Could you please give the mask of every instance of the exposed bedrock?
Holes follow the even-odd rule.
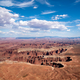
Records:
[[[30,56],[26,57],[21,56],[23,57],[17,57],[12,60],[17,61],[24,61],[32,64],[45,65],[51,66],[54,67],[59,67],[57,68],[63,67],[63,65],[59,63],[56,62],[65,62],[73,60],[69,58],[71,57],[50,57],[44,58],[44,56],[38,56],[34,57]]]
[[[29,56],[27,55],[31,56],[35,56],[46,55],[50,55],[59,54],[66,51],[68,49],[64,49],[62,48],[58,50],[54,50],[49,52],[47,51],[48,52],[38,51],[23,51],[18,53],[18,51],[14,49],[9,49],[5,50],[5,52],[1,55],[4,56],[6,56],[4,57],[10,56],[10,57],[14,55],[14,54],[18,56],[18,55]]]
[[[66,57],[56,56],[52,56],[55,54],[59,54],[67,50],[68,49],[64,49],[62,48],[58,50],[55,50],[48,52],[49,51],[45,52],[41,51],[43,52],[39,51],[27,51],[19,52],[19,54],[16,48],[16,50],[14,49],[8,49],[1,55],[7,59],[9,59],[15,61],[22,61],[27,62],[33,64],[44,65],[48,65],[53,67],[57,66],[55,67],[59,67],[61,65],[54,62],[59,62],[57,61],[62,62],[71,61],[70,57]],[[53,57],[49,57],[49,55],[51,56]],[[46,56],[48,57],[45,57]]]
[[[48,52],[38,51],[26,51],[20,52],[17,54],[24,54],[32,56],[36,56],[45,55],[50,55],[59,54],[66,51],[68,49],[63,49],[62,47],[62,49],[50,51],[51,52],[46,51]]]

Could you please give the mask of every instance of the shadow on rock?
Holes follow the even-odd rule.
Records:
[[[71,57],[66,57],[68,58],[67,61],[67,62],[72,61]]]

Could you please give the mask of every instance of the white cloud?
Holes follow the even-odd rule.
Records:
[[[25,16],[20,16],[23,17]]]
[[[40,20],[36,19],[32,19],[31,21],[28,21],[28,26],[32,28],[37,28],[41,30],[46,30],[53,29],[62,30],[66,30],[68,28],[66,26],[61,23],[60,23],[56,21],[53,22],[53,21]]]
[[[57,12],[55,11],[44,11],[46,12],[42,12],[42,14],[49,14]]]
[[[45,2],[46,4],[50,6],[50,2],[49,4],[46,0]]]
[[[19,21],[19,25],[20,27],[13,27],[15,30],[17,28],[18,31],[18,29],[21,30],[22,28],[23,31],[27,30],[32,32],[33,30],[33,32],[40,31],[47,31],[52,29],[61,30],[66,30],[67,29],[67,25],[66,27],[65,24],[63,22],[53,21],[40,20],[36,19],[33,19],[29,21]],[[25,27],[24,28],[24,26],[25,26]],[[26,28],[27,27],[29,28]]]
[[[80,19],[76,19],[78,20],[73,21],[77,23],[77,25],[75,25],[79,27],[77,28],[80,29]]]
[[[7,32],[1,31],[0,30],[0,34],[5,34],[9,36],[9,35],[13,35],[16,34],[14,35],[20,34],[18,35],[24,34],[22,32],[14,31],[15,30],[11,30]]]
[[[69,31],[70,31],[70,29],[66,30]]]
[[[51,7],[55,6],[53,5],[52,5],[46,1],[45,0],[46,5],[50,6]]]
[[[18,29],[19,31],[27,33],[28,32],[37,32],[41,30],[39,29],[31,28],[27,28],[19,26]]]
[[[52,20],[56,20],[68,17],[68,15],[66,14],[62,14],[64,15],[57,15],[54,17],[52,17]]]
[[[16,18],[20,16],[18,14],[14,14],[14,15],[12,16]]]
[[[78,20],[74,20],[74,22],[79,23],[80,23],[80,19],[76,19]]]
[[[80,26],[80,24],[75,25],[78,26]]]
[[[13,31],[6,32],[11,35],[12,34],[18,34],[18,32],[11,30]]]
[[[80,2],[80,0],[76,0],[75,3],[76,3]]]
[[[35,9],[37,9],[37,6],[32,7]]]
[[[40,17],[38,15],[34,15],[34,16],[25,17],[28,19],[34,19]]]
[[[8,21],[10,21],[10,23],[14,23],[15,21],[16,20],[12,18]]]
[[[13,30],[8,31],[10,32],[5,32],[6,34],[11,35],[18,34],[22,34],[22,32],[15,31]]]
[[[0,5],[3,6],[9,7],[14,5],[15,4],[11,2],[13,1],[7,0],[2,0],[4,1],[0,1]]]
[[[48,2],[45,0],[35,0],[42,4],[45,4],[51,7],[55,6],[53,5],[52,5]]]
[[[20,26],[27,26],[28,21],[27,23],[27,21],[22,21],[22,19],[19,23]]]
[[[46,0],[35,0],[38,2],[42,4],[46,4],[45,1]]]
[[[29,7],[33,5],[34,4],[34,0],[28,1],[30,2],[25,2],[21,3],[19,2],[13,3],[12,0],[1,0],[0,3],[1,6],[6,6],[7,7],[14,6],[18,6],[20,8],[25,7]]]
[[[39,17],[36,15],[34,16],[29,16],[29,18],[33,19]]]
[[[24,7],[28,7],[33,5],[34,1],[35,0],[32,0],[28,2],[24,2],[19,4],[15,4],[15,6],[17,6],[21,8]]]
[[[5,34],[5,32],[1,31],[0,30],[0,34]]]
[[[80,30],[80,27],[77,28]]]
[[[13,6],[19,8],[28,7],[33,6],[34,2],[34,0],[31,0],[27,2],[26,1],[21,3],[22,2],[16,1],[16,2],[12,0],[1,0],[0,2],[0,6],[4,6],[9,7]],[[45,0],[35,0],[37,1],[41,3],[41,4],[45,4],[51,7],[55,6],[53,5],[52,5],[48,2]],[[32,7],[35,9],[38,7],[36,6]]]
[[[3,27],[8,24],[15,24],[15,18],[18,18],[20,16],[17,14],[13,14],[10,12],[12,11],[1,7],[0,8],[0,26],[4,26]]]
[[[17,14],[13,14],[12,11],[4,8],[0,7],[0,28],[4,27],[6,29],[5,27],[10,27],[9,30],[10,30],[9,33],[16,33],[16,34],[20,33],[21,35],[21,33],[34,32],[38,32],[43,31],[44,32],[45,31],[46,32],[54,29],[59,30],[69,30],[67,28],[69,27],[66,26],[67,22],[65,25],[65,22],[52,21],[42,20],[37,19],[33,19],[26,21],[18,20],[17,22],[17,18],[19,18],[19,15]],[[5,33],[5,34],[9,32],[1,32],[0,30],[0,33]]]

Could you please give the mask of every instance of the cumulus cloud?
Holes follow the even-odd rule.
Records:
[[[13,24],[11,23],[15,24],[15,18],[18,18],[20,16],[17,14],[13,14],[10,12],[12,11],[1,7],[0,8],[0,26],[4,26],[8,24]]]
[[[5,28],[8,27],[13,27],[11,28],[17,30],[21,30],[21,29],[33,32],[35,31],[39,31],[39,29],[35,30],[37,29],[30,28],[26,28],[22,27],[22,28],[18,26],[28,26],[29,21],[28,23],[28,21],[24,21],[20,20],[21,21],[16,22],[16,18],[20,17],[19,16],[18,14],[12,14],[12,11],[4,8],[0,7],[0,28],[5,27]]]
[[[9,21],[9,22],[14,24],[15,20],[16,19],[11,18]]]
[[[31,28],[27,28],[19,26],[18,29],[19,31],[27,33],[28,32],[37,32],[41,30],[39,29]]]
[[[28,21],[27,23],[27,21],[22,21],[22,19],[19,23],[20,26],[27,26]]]
[[[20,34],[22,32],[17,32],[12,30],[8,32],[5,33],[12,35],[13,34]]]
[[[14,35],[21,34],[22,34],[22,32],[14,31],[15,30],[11,30],[7,32],[1,31],[0,30],[0,34],[12,35],[13,35],[16,34]]]
[[[28,21],[28,26],[32,28],[39,28],[41,30],[46,30],[53,29],[62,30],[66,30],[68,28],[66,26],[61,23],[60,23],[56,21],[55,22],[51,21],[42,20],[34,19],[30,20],[32,21]]]
[[[49,14],[57,12],[55,11],[47,11],[40,13],[44,15],[45,14]]]
[[[12,30],[8,32],[10,33],[17,33],[15,34],[22,33],[33,32],[37,32],[44,31],[42,32],[46,31],[45,32],[49,31],[53,29],[60,30],[68,30],[68,28],[65,23],[65,22],[51,21],[44,20],[34,19],[29,20],[25,21],[21,20],[16,21],[18,17],[20,19],[18,14],[15,14],[10,10],[0,7],[0,28],[5,27],[10,27],[9,31],[10,30]],[[8,33],[6,32],[4,32],[0,31],[0,33]]]
[[[64,15],[57,15],[54,17],[52,17],[52,20],[56,20],[68,17],[68,15],[66,14],[62,14]]]
[[[14,15],[12,16],[16,18],[20,16],[18,14],[14,14]]]
[[[1,6],[4,6],[8,7],[13,6],[17,6],[21,8],[24,7],[29,7],[33,5],[34,4],[34,0],[28,1],[30,2],[25,2],[21,3],[19,2],[13,3],[12,0],[1,0],[0,3]]]
[[[55,21],[49,21],[36,19],[33,19],[29,21],[19,21],[19,26],[23,26],[22,27],[18,27],[19,30],[21,30],[21,29],[35,32],[40,31],[44,31],[45,29],[45,31],[53,29],[60,30],[66,30],[67,29],[67,25],[66,27],[65,24],[61,22]],[[23,28],[26,27],[27,27],[28,25],[28,28]],[[15,28],[16,28],[16,27],[15,26]]]

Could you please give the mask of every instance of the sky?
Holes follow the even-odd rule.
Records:
[[[51,36],[68,37],[80,37],[80,0],[0,0],[0,37],[36,37]]]

